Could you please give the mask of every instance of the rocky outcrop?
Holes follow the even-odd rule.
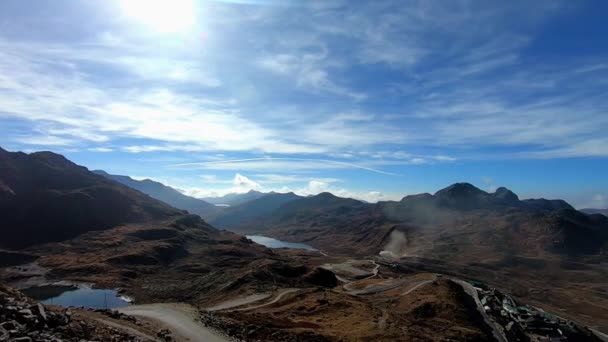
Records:
[[[122,331],[101,324],[97,321],[77,315],[70,309],[49,308],[26,297],[21,293],[13,289],[0,285],[0,341],[19,341],[23,342],[44,341],[80,341],[85,340],[108,341],[138,341],[136,337]]]
[[[338,285],[338,281],[334,273],[330,271],[323,268],[318,267],[313,270],[304,276],[303,279],[306,282],[314,285],[323,287],[332,288]]]
[[[159,219],[169,219],[183,214],[183,212],[133,189],[93,173],[60,155],[49,152],[39,152],[29,154],[0,150],[0,182],[3,188],[10,189],[10,196],[6,189],[0,197],[0,233],[3,237],[0,241],[0,248],[15,250],[37,244],[66,240],[90,231],[104,230],[120,225],[133,222],[146,222]]]

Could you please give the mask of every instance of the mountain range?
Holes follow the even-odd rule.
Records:
[[[240,201],[241,203],[223,209],[210,216],[208,220],[211,224],[219,228],[224,228],[246,223],[269,214],[290,202],[303,198],[291,192],[289,193],[274,193],[262,194],[262,196],[251,199],[247,201]]]
[[[152,197],[164,198],[185,208],[192,203],[198,208],[202,201],[179,196],[179,191],[152,181],[136,181],[128,177],[94,173],[55,153],[44,152],[28,153],[0,151],[0,244],[0,248],[1,281],[6,282],[23,280],[22,269],[8,266],[34,261],[45,270],[46,281],[72,280],[125,289],[140,302],[186,302],[201,308],[253,294],[276,293],[276,298],[264,305],[253,305],[250,312],[219,312],[207,321],[225,330],[264,340],[292,340],[332,340],[345,335],[333,327],[344,326],[353,331],[352,340],[373,339],[381,335],[392,341],[405,331],[423,341],[440,322],[458,322],[458,327],[466,327],[471,340],[487,340],[474,304],[455,279],[473,279],[509,292],[532,304],[605,329],[608,325],[606,314],[605,277],[608,258],[608,217],[580,212],[562,200],[532,199],[523,200],[505,187],[489,193],[467,183],[456,183],[434,193],[406,196],[402,200],[368,203],[327,193],[304,197],[289,193],[250,194],[255,198],[208,213],[204,220]],[[291,249],[268,249],[232,232],[263,235],[293,242],[303,242],[319,249],[322,253]],[[439,332],[440,340],[463,340],[462,329]],[[352,280],[338,278],[340,272],[351,273]],[[364,296],[369,287],[383,292]],[[269,322],[274,328],[262,328]]]
[[[435,193],[406,196],[400,201],[389,201],[372,204],[324,193],[311,197],[294,199],[273,210],[267,209],[265,213],[252,217],[250,221],[226,220],[222,222],[223,228],[250,234],[263,234],[296,242],[306,242],[328,251],[363,254],[380,252],[386,243],[391,232],[397,230],[407,236],[407,242],[399,253],[437,257],[450,257],[459,250],[478,251],[490,258],[497,260],[516,255],[540,256],[546,253],[571,255],[604,253],[608,242],[608,219],[600,214],[588,215],[578,211],[563,200],[531,199],[520,200],[516,194],[503,187],[492,193],[485,192],[467,183],[457,183]],[[240,206],[239,211],[247,211],[248,202]],[[264,196],[254,205],[263,206]]]
[[[135,180],[128,176],[118,175],[113,175],[101,170],[96,170],[92,172],[112,180],[139,191],[151,197],[164,202],[176,208],[182,209],[194,214],[204,217],[216,210],[215,206],[203,200],[188,196],[173,188],[149,179],[139,180]]]
[[[267,194],[262,192],[251,190],[245,193],[233,193],[227,194],[223,196],[213,197],[207,197],[203,198],[206,202],[211,203],[217,205],[222,205],[233,206],[241,204],[262,197]]]
[[[579,211],[589,214],[601,214],[605,216],[608,216],[608,209],[600,209],[584,208],[586,209],[582,209]]]
[[[18,248],[37,243],[67,239],[88,231],[105,229],[125,223],[167,218],[182,214],[182,212],[164,203],[135,190],[90,172],[84,167],[76,165],[62,156],[51,152],[39,152],[28,154],[20,152],[10,152],[0,149],[0,218],[2,216],[0,248]]]

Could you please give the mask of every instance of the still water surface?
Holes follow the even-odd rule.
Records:
[[[303,243],[296,243],[288,242],[267,237],[263,236],[253,235],[247,235],[246,237],[257,243],[265,246],[269,248],[293,248],[304,249],[312,251],[318,251],[313,247]]]
[[[22,290],[26,295],[43,303],[67,307],[72,306],[99,309],[105,309],[123,307],[129,305],[130,299],[121,296],[116,290],[106,289],[96,289],[86,286],[45,285],[43,286],[33,287]]]

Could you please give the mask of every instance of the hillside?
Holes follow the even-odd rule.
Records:
[[[245,203],[267,195],[266,193],[258,192],[260,191],[251,190],[245,193],[232,193],[217,197],[207,197],[202,199],[209,203],[220,205],[225,205],[234,206]]]
[[[244,224],[248,222],[265,216],[282,206],[292,201],[300,199],[301,197],[292,193],[288,193],[284,194],[280,193],[270,193],[263,196],[234,206],[228,207],[223,210],[217,212],[216,215],[209,217],[208,221],[214,226],[218,228],[224,228],[237,225]]]
[[[0,277],[3,283],[17,284],[25,278],[43,282],[72,281],[91,283],[103,288],[120,288],[139,303],[180,302],[204,309],[199,315],[206,325],[215,327],[238,339],[323,341],[344,338],[355,340],[375,340],[424,339],[429,336],[442,340],[490,340],[491,327],[480,314],[473,287],[456,278],[477,279],[514,292],[524,287],[523,297],[531,299],[533,304],[565,315],[599,327],[606,327],[603,264],[607,218],[601,215],[585,215],[570,208],[565,202],[544,200],[522,201],[505,188],[490,194],[466,184],[454,185],[436,193],[406,197],[402,201],[371,204],[326,193],[304,198],[289,194],[272,194],[229,208],[240,223],[231,227],[244,232],[260,232],[286,240],[305,241],[329,254],[299,250],[271,250],[231,232],[215,229],[198,216],[185,214],[126,186],[92,173],[56,154],[46,152],[30,154],[1,152],[2,217],[13,219],[1,232],[8,237],[31,237],[27,240],[12,241],[12,246],[26,247],[18,252],[1,252],[6,258]],[[565,321],[558,328],[570,327],[576,334],[589,332]],[[382,249],[390,249],[393,258],[376,256]],[[439,323],[450,327],[439,333],[435,331]],[[35,266],[10,266],[35,261]],[[47,195],[50,203],[38,202]],[[52,217],[44,210],[53,207]],[[493,309],[500,315],[501,306]]]
[[[266,235],[293,242],[306,242],[320,249],[347,254],[375,253],[383,246],[386,237],[394,226],[378,211],[374,205],[352,199],[338,197],[330,193],[322,193],[315,196],[300,198],[289,202],[264,215],[250,221],[226,226],[226,229],[245,234],[257,234]]]
[[[581,209],[580,211],[585,213],[588,214],[601,214],[605,216],[608,216],[608,209],[600,209],[584,208],[586,209]]]
[[[516,256],[544,257],[548,255],[561,255],[573,257],[581,255],[601,255],[608,245],[608,220],[600,215],[583,215],[563,200],[532,199],[520,200],[517,195],[505,188],[499,188],[495,193],[488,193],[466,183],[457,183],[435,193],[406,196],[399,202],[392,201],[370,204],[350,199],[339,198],[328,193],[292,201],[251,222],[225,226],[235,231],[246,233],[259,233],[295,242],[306,242],[325,251],[370,253],[377,255],[389,241],[388,235],[393,229],[402,233],[406,242],[398,253],[427,257],[470,260],[480,256],[496,262]]]
[[[513,255],[544,257],[546,253],[573,256],[584,254],[601,254],[608,241],[608,221],[601,216],[587,216],[577,211],[565,201],[559,200],[533,199],[521,200],[507,188],[500,188],[494,193],[487,193],[467,183],[459,183],[439,191],[433,195],[426,194],[405,197],[399,202],[384,202],[378,204],[386,216],[391,220],[407,224],[411,227],[403,231],[408,236],[408,245],[402,253],[431,257],[441,257],[452,258],[454,254],[470,260],[475,251],[486,257],[508,258]],[[463,255],[457,251],[468,251]]]
[[[0,248],[20,248],[33,244],[67,239],[88,231],[105,229],[125,223],[167,218],[181,214],[180,211],[137,191],[95,174],[57,154],[49,152],[39,152],[28,154],[17,152],[10,152],[0,149],[0,181],[2,191],[0,193],[0,216],[4,220],[0,226],[0,233],[3,237],[0,241]]]
[[[139,191],[176,208],[186,210],[191,213],[205,217],[218,209],[215,206],[202,200],[185,195],[173,188],[165,185],[159,182],[153,181],[149,179],[141,180],[136,180],[126,176],[109,174],[101,170],[96,170],[95,173]]]

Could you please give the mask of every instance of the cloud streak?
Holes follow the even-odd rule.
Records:
[[[304,162],[312,162],[312,164],[305,164],[302,166],[296,166],[295,169],[308,170],[313,170],[326,167],[333,168],[350,168],[362,170],[385,175],[390,175],[395,176],[397,174],[357,164],[327,159],[311,158],[281,157],[266,157],[262,158],[252,158],[228,160],[195,162],[175,164],[169,165],[172,167],[199,167],[203,169],[209,169],[232,170],[236,169],[253,170],[265,169],[265,167],[260,167],[260,163],[254,162],[271,162],[275,161]],[[276,165],[267,165],[271,169],[280,170],[281,168]]]

